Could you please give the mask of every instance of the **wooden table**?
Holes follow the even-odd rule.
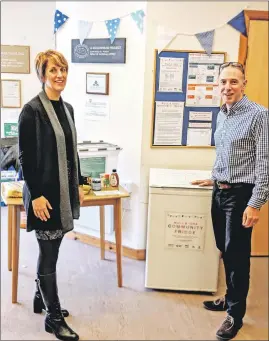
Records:
[[[100,241],[101,259],[105,259],[105,226],[104,205],[113,205],[114,209],[114,224],[116,244],[116,254],[117,268],[118,286],[122,288],[122,279],[121,250],[122,246],[121,233],[121,199],[126,198],[130,196],[126,190],[120,186],[119,188],[120,194],[115,194],[109,195],[109,190],[107,191],[108,195],[102,196],[97,196],[92,192],[85,196],[82,207],[95,206],[100,206]],[[17,303],[18,279],[19,252],[20,236],[20,212],[24,210],[22,198],[3,198],[3,200],[8,207],[8,270],[12,272],[12,303]]]

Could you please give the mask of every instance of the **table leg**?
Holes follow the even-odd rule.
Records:
[[[121,238],[121,198],[117,198],[119,199],[116,199],[116,203],[114,205],[114,226],[115,230],[116,246],[116,251],[117,267],[118,283],[118,287],[122,287],[122,273],[121,254],[122,243]]]
[[[8,270],[11,271],[12,271],[12,206],[8,205]]]
[[[104,260],[105,258],[105,217],[104,206],[99,206],[100,210],[100,243],[101,255],[101,259]]]
[[[19,249],[20,229],[20,206],[13,206],[12,209],[12,303],[17,303],[18,278],[19,253]]]

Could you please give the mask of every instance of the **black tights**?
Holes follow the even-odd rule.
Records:
[[[37,239],[39,246],[39,256],[37,264],[37,273],[40,275],[45,275],[50,274],[56,272],[56,266],[58,258],[59,249],[63,238],[56,238],[58,239],[50,240],[45,240]]]

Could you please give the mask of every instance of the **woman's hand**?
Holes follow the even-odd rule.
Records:
[[[43,221],[47,221],[47,219],[50,219],[50,215],[48,209],[48,208],[52,210],[52,208],[48,200],[43,196],[39,197],[39,198],[32,200],[33,211],[34,211],[35,216]]]
[[[80,204],[81,206],[84,200],[84,195],[83,188],[81,187],[79,187],[79,198]]]

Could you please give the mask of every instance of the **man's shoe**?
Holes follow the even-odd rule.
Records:
[[[235,337],[240,329],[242,327],[243,323],[242,321],[238,322],[236,322],[232,316],[228,315],[227,316],[226,318],[219,329],[216,334],[217,339],[222,341],[223,340],[229,340]]]
[[[225,297],[226,296],[219,298],[213,301],[204,301],[203,304],[204,308],[213,311],[225,311],[229,308],[228,307],[227,303]]]

